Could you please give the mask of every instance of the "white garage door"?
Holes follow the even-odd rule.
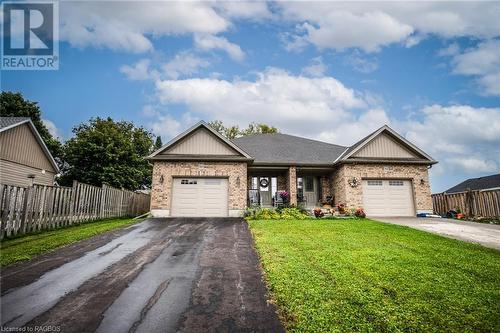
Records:
[[[363,196],[364,208],[367,215],[372,216],[414,216],[413,198],[411,182],[408,180],[384,180],[364,180],[362,185],[363,187]]]
[[[228,180],[220,178],[174,178],[173,182],[172,197],[172,203],[171,216],[194,217],[221,217],[228,216]]]

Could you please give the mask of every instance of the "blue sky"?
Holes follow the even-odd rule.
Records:
[[[441,191],[466,178],[498,173],[500,167],[500,4],[492,2],[381,3],[225,2],[176,3],[172,2],[60,2],[60,69],[56,71],[4,71],[1,78],[2,90],[20,91],[29,99],[39,102],[45,119],[53,132],[64,140],[71,137],[71,127],[96,116],[129,120],[150,130],[165,141],[199,120],[221,119],[228,124],[246,125],[250,122],[265,122],[278,127],[280,131],[348,146],[386,123],[441,162],[430,170],[433,191]]]

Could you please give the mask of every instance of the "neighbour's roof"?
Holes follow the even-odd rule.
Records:
[[[0,117],[0,131],[6,130],[6,129],[17,126],[30,120],[30,118],[28,117]]]
[[[52,155],[45,144],[42,137],[41,137],[33,123],[29,117],[0,117],[0,132],[6,131],[10,129],[26,123],[29,127],[35,138],[44,152],[56,172],[59,174],[60,170],[57,164]]]
[[[275,133],[277,134],[258,134],[236,138],[231,141],[254,158],[254,164],[270,164],[315,165],[332,165],[337,159],[347,148],[347,147],[285,134]]]
[[[479,190],[496,188],[500,188],[500,174],[496,174],[494,175],[487,176],[476,178],[470,178],[447,190],[446,193],[453,193],[462,192],[470,190]]]

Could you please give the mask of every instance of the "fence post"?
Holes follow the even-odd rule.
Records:
[[[22,212],[21,220],[20,231],[22,234],[26,233],[26,223],[28,212],[29,197],[31,194],[33,188],[32,184],[31,186],[27,187],[25,191],[25,196],[24,196]]]
[[[105,200],[105,190],[106,184],[103,183],[101,187],[100,204],[99,214],[99,218],[104,218],[104,214]]]

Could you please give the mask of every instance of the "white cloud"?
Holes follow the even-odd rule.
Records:
[[[483,39],[495,37],[500,35],[500,26],[498,22],[498,16],[499,4],[495,2],[393,2],[295,2],[277,2],[282,12],[282,17],[292,22],[297,22],[305,27],[305,33],[298,33],[295,38],[289,38],[292,42],[292,47],[298,45],[303,47],[304,43],[308,42],[320,48],[344,49],[354,47],[369,52],[379,51],[381,47],[395,43],[402,43],[409,47],[415,45],[430,34],[445,38],[468,37]]]
[[[454,165],[467,172],[476,173],[486,173],[493,172],[498,170],[498,166],[496,162],[492,160],[485,160],[478,158],[460,157],[462,158],[451,158],[449,161],[450,164]]]
[[[321,56],[312,59],[310,65],[307,66],[302,69],[302,71],[305,75],[313,77],[319,77],[324,76],[325,73],[328,68],[328,67],[323,61],[322,57]]]
[[[477,77],[477,81],[481,88],[483,93],[487,95],[500,95],[500,40],[491,40],[485,42],[479,43],[476,47],[466,50],[462,53],[458,54],[454,54],[452,62],[454,66],[453,73],[457,74],[466,75]]]
[[[42,119],[43,124],[45,125],[49,132],[54,138],[58,138],[61,139],[63,138],[61,132],[53,122],[47,119]]]
[[[225,38],[212,35],[196,35],[194,39],[196,48],[207,51],[211,50],[218,49],[225,51],[233,60],[240,61],[244,59],[245,55],[239,46],[235,44],[230,42]]]
[[[200,68],[204,68],[209,66],[210,64],[208,61],[193,54],[189,52],[180,52],[173,57],[170,61],[162,66],[162,69],[165,75],[169,78],[176,79],[182,76],[189,76],[197,73]]]
[[[205,2],[164,2],[160,1],[154,2],[111,1],[105,2],[98,1],[76,2],[62,1],[60,5],[60,13],[61,22],[60,35],[61,39],[67,41],[72,45],[78,47],[100,47],[138,53],[149,51],[154,48],[150,38],[166,35],[174,35],[196,33],[214,34],[224,31],[230,26],[231,22],[217,13],[213,7],[213,3]]]
[[[348,55],[346,59],[345,63],[350,66],[355,70],[362,73],[366,74],[371,73],[377,70],[378,68],[378,64],[376,60],[371,60],[365,57],[363,57],[359,51],[355,50],[352,54]]]
[[[445,106],[433,105],[422,108],[418,114],[423,120],[412,120],[398,124],[406,134],[407,138],[439,161],[443,172],[463,172],[471,174],[480,174],[485,172],[498,171],[500,167],[500,108],[476,108],[465,105]]]
[[[150,64],[150,60],[148,59],[142,59],[131,66],[127,65],[125,65],[120,68],[120,72],[126,75],[127,78],[131,80],[135,80],[139,81],[151,79],[151,74],[149,68]]]

